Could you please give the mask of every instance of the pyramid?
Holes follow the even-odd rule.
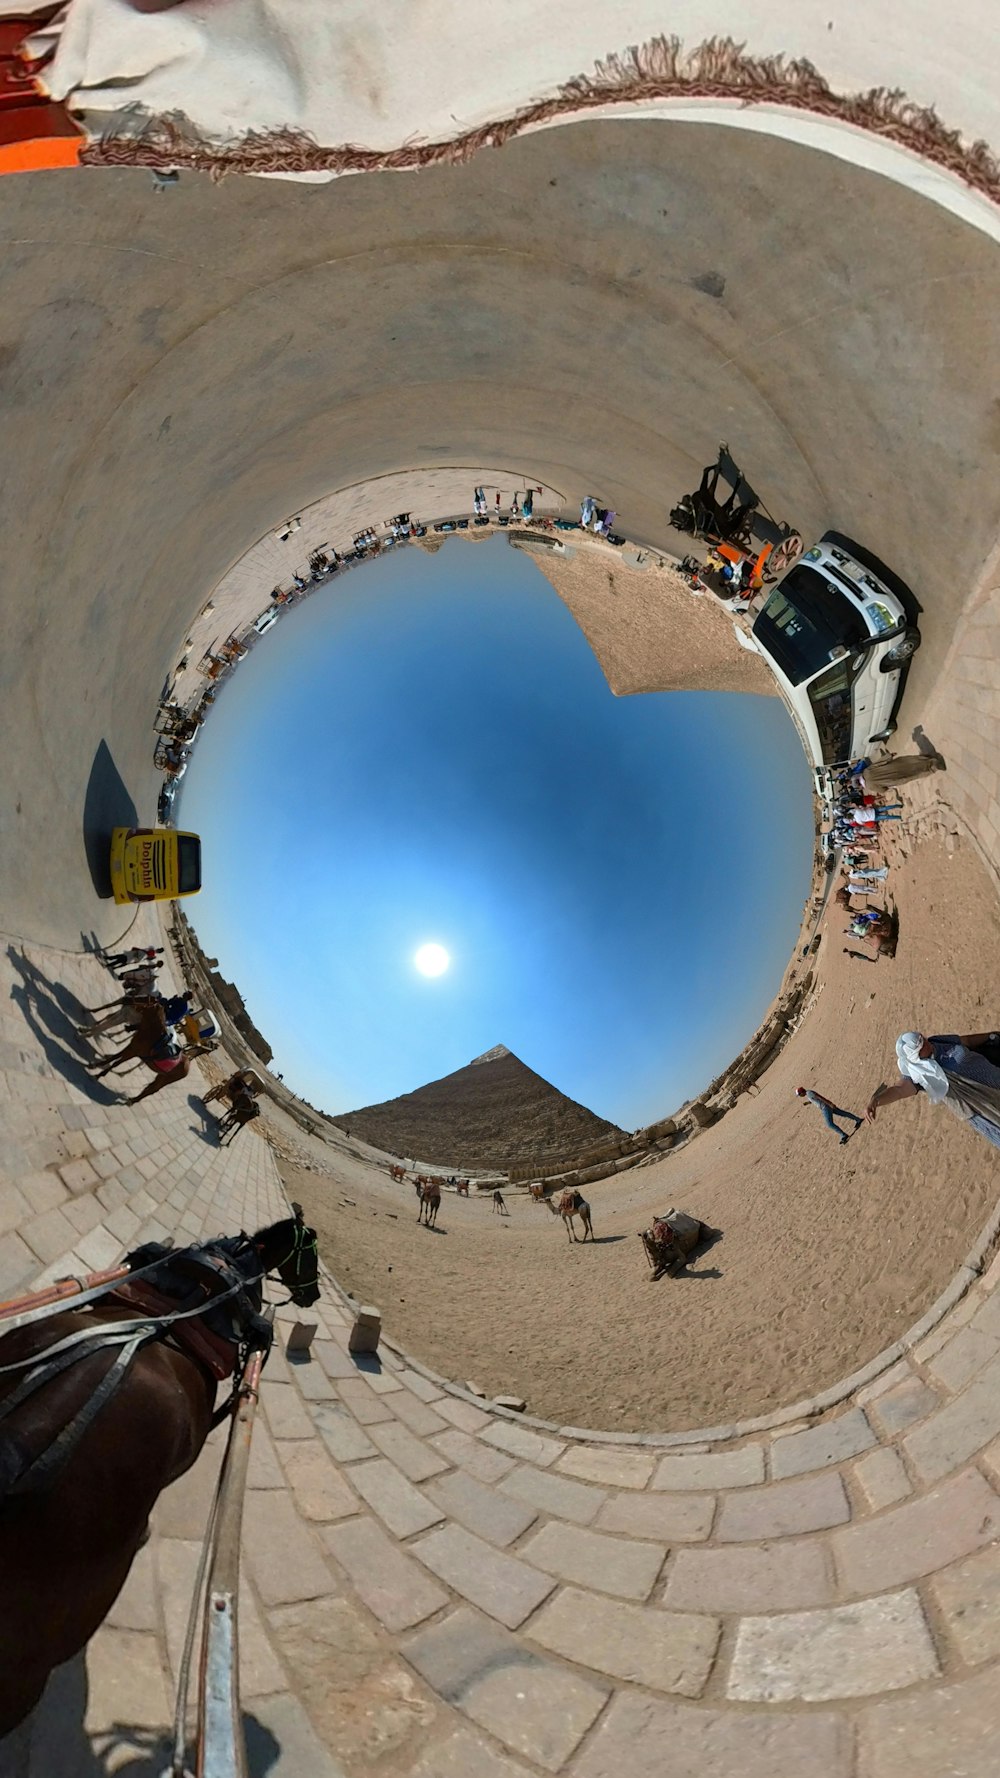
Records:
[[[603,1139],[623,1134],[618,1127],[573,1101],[523,1063],[503,1045],[496,1046],[457,1071],[392,1100],[339,1115],[335,1121],[379,1148],[453,1171],[500,1169],[527,1164],[555,1163],[572,1158]]]

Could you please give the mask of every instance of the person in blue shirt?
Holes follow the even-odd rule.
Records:
[[[864,1120],[851,1111],[838,1107],[832,1102],[814,1090],[799,1086],[795,1089],[796,1095],[807,1103],[817,1106],[820,1110],[827,1127],[837,1135],[841,1144],[846,1144],[850,1135],[860,1127]],[[852,1119],[854,1128],[851,1132],[844,1133],[834,1121],[836,1117]]]

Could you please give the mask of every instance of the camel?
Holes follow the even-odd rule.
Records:
[[[534,1202],[541,1203],[547,1201],[543,1183],[542,1182],[530,1183],[528,1187],[529,1194]]]
[[[105,1062],[97,1061],[86,1065],[99,1078],[133,1060],[141,1061],[154,1072],[155,1078],[138,1094],[127,1100],[134,1105],[161,1090],[165,1086],[188,1077],[191,1055],[205,1053],[215,1046],[210,1044],[192,1046],[176,1055],[168,1054],[166,1018],[163,1007],[155,1003],[143,1010],[138,1027],[128,1045]]]
[[[557,1206],[551,1199],[545,1200],[552,1214],[562,1216],[569,1237],[573,1242],[578,1239],[575,1232],[574,1218],[579,1214],[584,1230],[583,1240],[585,1241],[588,1233],[594,1239],[592,1227],[590,1206],[577,1189],[569,1189],[562,1193]]]
[[[428,1227],[435,1226],[441,1201],[441,1190],[439,1182],[433,1179],[418,1179],[417,1188],[420,1198],[420,1205],[418,1213],[418,1222],[425,1221]]]
[[[498,1213],[505,1216],[509,1215],[502,1193],[499,1189],[495,1189],[493,1193],[493,1205],[494,1213]]]
[[[406,1176],[405,1167],[396,1163],[391,1163],[389,1169],[390,1178],[394,1181],[399,1182],[405,1181]]]
[[[456,1195],[462,1195],[469,1196],[469,1179],[457,1179],[455,1183]]]

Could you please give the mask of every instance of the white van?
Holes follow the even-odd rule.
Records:
[[[262,635],[278,621],[280,613],[277,608],[272,607],[264,611],[254,622],[253,627],[257,634]]]
[[[817,768],[842,764],[866,754],[871,743],[885,739],[893,732],[907,664],[920,644],[920,632],[910,623],[900,596],[888,586],[868,553],[836,533],[828,533],[777,580],[752,626],[752,642],[770,665],[793,716],[812,764]]]

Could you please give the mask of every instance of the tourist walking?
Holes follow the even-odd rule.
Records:
[[[903,1033],[895,1043],[897,1063],[902,1080],[890,1086],[882,1085],[873,1092],[866,1108],[865,1119],[872,1124],[881,1106],[925,1093],[932,1104],[945,1104],[949,1110],[984,1136],[994,1146],[1000,1147],[1000,1069],[980,1051],[1000,1044],[1000,1032],[927,1037],[916,1031]]]
[[[837,1107],[834,1103],[818,1092],[800,1086],[795,1089],[796,1095],[807,1103],[818,1107],[828,1128],[838,1136],[841,1145],[846,1144],[850,1137],[863,1123],[863,1118],[846,1109]],[[836,1117],[852,1120],[854,1128],[851,1132],[844,1133],[834,1121]]]

